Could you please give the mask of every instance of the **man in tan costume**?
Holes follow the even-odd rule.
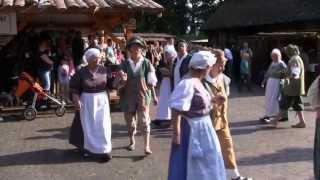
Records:
[[[213,50],[217,58],[217,62],[212,68],[209,74],[205,79],[205,84],[209,92],[214,96],[220,95],[225,97],[225,101],[222,105],[215,104],[211,112],[211,117],[214,129],[215,129],[219,139],[221,147],[223,157],[227,173],[228,179],[230,176],[232,180],[252,180],[252,178],[242,177],[238,171],[234,149],[227,118],[227,94],[225,89],[229,87],[230,79],[223,74],[224,67],[226,62],[223,50]]]

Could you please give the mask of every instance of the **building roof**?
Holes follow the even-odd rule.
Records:
[[[206,27],[204,28],[207,30],[213,30],[226,29],[247,27],[267,25],[284,24],[291,23],[312,22],[320,20],[320,0],[226,0],[222,2],[215,12],[209,19]]]
[[[164,9],[161,5],[151,0],[0,0],[0,12],[4,10],[23,10],[38,9],[42,10],[46,9],[57,10],[75,10],[79,9],[84,10],[115,10],[119,9],[120,10],[128,10],[133,11],[137,10],[152,11],[158,11],[160,12]]]

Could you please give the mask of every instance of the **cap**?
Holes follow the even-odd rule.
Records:
[[[144,48],[146,47],[144,40],[140,37],[133,37],[129,39],[126,47],[129,48],[130,48],[131,45],[136,44],[137,44]]]

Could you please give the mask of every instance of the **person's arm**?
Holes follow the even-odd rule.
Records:
[[[252,52],[251,48],[249,48],[248,51],[250,58],[250,60],[253,56],[253,50]]]
[[[49,58],[47,54],[43,54],[40,56],[41,60],[50,65],[54,64],[53,63],[53,61]]]
[[[153,99],[154,106],[155,105],[159,104],[158,103],[158,100],[154,86],[149,86],[149,88],[150,88]]]
[[[80,110],[81,109],[81,105],[80,96],[78,94],[72,93],[72,99],[75,106],[76,111],[77,110]]]
[[[77,71],[75,75],[71,78],[70,83],[70,92],[72,95],[72,100],[75,106],[76,111],[81,109],[80,92],[81,94],[81,84],[80,71]]]
[[[122,71],[120,71],[116,78],[114,80],[112,84],[113,88],[117,89],[121,89],[122,88],[126,85],[127,81],[127,74]]]
[[[172,122],[171,120],[173,128],[172,144],[179,145],[180,145],[181,141],[181,124],[180,126],[181,122],[181,113],[178,111],[174,109],[172,109]]]

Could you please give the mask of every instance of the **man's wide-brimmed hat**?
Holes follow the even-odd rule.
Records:
[[[131,45],[135,44],[139,45],[143,48],[147,47],[146,46],[144,41],[141,37],[135,36],[137,37],[133,37],[128,40],[126,47],[129,48],[130,48]]]

